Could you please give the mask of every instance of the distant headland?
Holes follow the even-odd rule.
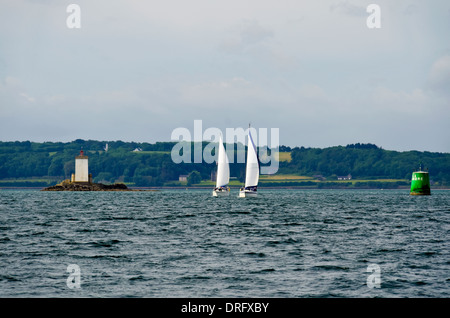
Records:
[[[38,188],[51,187],[64,180],[79,183],[124,184],[131,189],[160,189],[211,188],[216,184],[216,165],[203,161],[195,164],[194,151],[194,143],[191,143],[191,164],[173,162],[171,154],[176,142],[157,142],[153,143],[141,142],[103,141],[78,139],[70,142],[36,142],[24,141],[0,142],[0,188]],[[424,170],[429,169],[430,189],[450,189],[450,153],[386,150],[373,144],[357,144],[323,148],[314,148],[279,146],[279,165],[277,173],[269,175],[261,175],[258,186],[268,188],[333,189],[408,189],[411,185],[412,173],[416,171],[418,163],[423,163]],[[245,180],[245,164],[237,162],[239,149],[238,143],[225,145],[234,151],[234,164],[230,165],[230,187],[240,188]],[[203,151],[208,145],[205,141],[202,145]],[[268,165],[262,161],[260,165]]]

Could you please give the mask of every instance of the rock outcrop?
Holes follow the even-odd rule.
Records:
[[[90,184],[70,182],[68,179],[58,184],[42,189],[42,191],[135,191],[137,190],[129,189],[125,184],[119,183],[107,185],[100,183],[94,183]]]

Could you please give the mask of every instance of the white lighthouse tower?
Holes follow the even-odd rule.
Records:
[[[75,173],[72,177],[72,182],[81,183],[91,183],[91,178],[92,178],[88,171],[88,156],[84,155],[83,149],[82,151],[81,149],[80,154],[80,155],[75,158]]]

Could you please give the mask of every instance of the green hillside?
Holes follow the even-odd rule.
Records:
[[[92,174],[95,182],[111,183],[116,182],[123,182],[131,186],[186,186],[188,181],[179,181],[179,177],[198,171],[205,186],[212,184],[210,175],[216,171],[216,163],[174,163],[171,158],[171,151],[175,142],[140,143],[132,142],[83,140],[79,139],[71,142],[0,142],[0,187],[23,186],[32,186],[41,187],[55,184],[65,179],[69,179],[75,168],[74,159],[82,148],[89,157],[89,170]],[[322,149],[298,147],[292,149],[285,146],[280,146],[280,159],[278,173],[270,176],[261,175],[260,186],[286,186],[327,188],[328,187],[377,187],[392,188],[408,185],[413,171],[422,163],[429,169],[432,186],[450,186],[450,154],[412,151],[402,152],[386,150],[370,144],[356,144],[352,145],[331,147]],[[233,187],[243,183],[245,176],[245,165],[241,163],[234,163],[229,166]],[[339,180],[350,175],[351,180]]]

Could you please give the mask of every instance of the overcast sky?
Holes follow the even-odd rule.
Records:
[[[450,2],[446,0],[347,1],[335,0],[145,0],[69,0],[0,0],[0,140],[69,141],[76,139],[116,140],[145,142],[169,141],[174,128],[185,127],[193,131],[194,120],[203,120],[203,128],[216,127],[220,129],[246,127],[250,121],[255,128],[279,128],[280,143],[289,146],[324,147],[357,143],[373,143],[386,149],[450,152]],[[81,28],[68,29],[66,8],[73,2],[81,7]],[[373,2],[381,7],[381,29],[368,29],[366,22],[370,14],[365,10]]]

